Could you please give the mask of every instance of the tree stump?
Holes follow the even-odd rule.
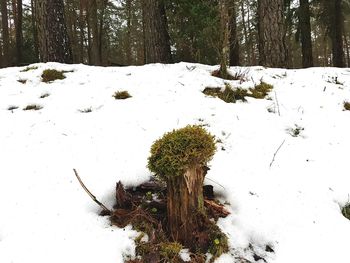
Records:
[[[170,235],[173,240],[181,243],[189,247],[193,247],[193,237],[198,227],[198,219],[205,214],[203,193],[204,169],[200,166],[193,166],[187,170],[183,176],[171,177],[167,180],[167,207],[168,229]]]

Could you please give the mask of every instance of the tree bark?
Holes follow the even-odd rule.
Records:
[[[65,22],[65,17],[63,0],[35,0],[36,6],[36,12],[38,35],[39,42],[40,60],[44,62],[52,61],[64,63],[72,63],[72,54],[71,47],[69,39]]]
[[[7,1],[8,0],[2,0],[0,1],[1,7],[1,12],[2,24],[2,28],[3,50],[3,57],[2,66],[5,67],[9,66],[10,64],[9,45],[9,35],[8,20]]]
[[[282,0],[258,0],[258,24],[259,46],[259,55],[260,65],[268,67],[285,67],[287,63],[287,50],[285,42],[285,37],[286,33],[285,26],[285,22],[283,10],[284,6],[283,7],[284,1]]]
[[[92,39],[91,53],[92,63],[94,65],[100,65],[101,63],[101,59],[99,55],[99,37],[98,26],[97,7],[97,1],[95,0],[91,0],[91,5],[87,8],[89,8],[89,26],[91,27]]]
[[[145,59],[145,63],[171,63],[172,59],[170,45],[170,38],[168,32],[167,25],[167,21],[164,4],[163,0],[142,0],[142,5],[144,36]]]
[[[126,59],[127,65],[131,65],[132,64],[131,47],[131,18],[132,20],[131,13],[131,8],[132,0],[126,0],[126,7],[125,5],[126,11],[127,22],[126,35]]]
[[[224,79],[228,78],[227,66],[230,52],[230,45],[229,41],[230,35],[230,31],[229,24],[230,26],[229,9],[228,1],[226,0],[220,0],[219,3],[220,25],[220,63],[219,76]]]
[[[193,235],[198,224],[199,215],[205,214],[203,193],[204,169],[198,165],[187,170],[183,176],[176,177],[168,179],[167,184],[167,207],[168,229],[170,235],[174,241],[177,241],[188,247],[193,247]]]
[[[345,67],[344,51],[343,47],[343,43],[344,19],[341,6],[342,2],[342,0],[330,0],[331,3],[332,1],[331,28],[332,49],[333,61],[333,65],[336,67]]]
[[[313,67],[313,60],[312,47],[311,34],[310,13],[309,1],[307,0],[300,0],[299,3],[300,3],[299,12],[299,23],[301,40],[302,52],[302,66],[305,68],[309,67]]]
[[[239,54],[239,43],[237,35],[237,21],[236,14],[235,1],[232,0],[230,3],[229,13],[230,21],[230,41],[229,39],[230,45],[230,54],[229,56],[230,66],[236,66],[240,65]]]

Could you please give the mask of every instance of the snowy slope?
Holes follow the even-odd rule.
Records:
[[[323,262],[349,262],[350,222],[342,216],[340,209],[349,199],[350,189],[349,159],[350,133],[350,111],[343,111],[343,102],[350,99],[350,69],[316,68],[299,70],[267,69],[261,67],[231,68],[231,72],[243,74],[245,81],[227,81],[234,87],[250,88],[262,80],[275,86],[268,99],[258,100],[251,98],[245,103],[228,104],[216,98],[205,96],[201,91],[206,87],[224,87],[224,81],[211,76],[210,72],[217,68],[198,64],[150,65],[139,67],[109,68],[49,63],[35,65],[39,68],[23,72],[23,68],[0,69],[0,263],[93,262],[115,263],[123,261],[124,255],[133,255],[135,233],[131,228],[119,229],[109,225],[108,219],[98,216],[99,209],[79,186],[72,169],[76,168],[85,183],[99,199],[109,207],[114,204],[114,184],[120,180],[130,186],[147,180],[151,175],[146,166],[151,144],[165,132],[191,124],[202,124],[221,141],[207,177],[233,213],[218,224],[229,237],[231,251],[216,262],[238,262],[241,257],[254,262],[253,254],[261,256],[268,262],[284,263]],[[67,78],[44,84],[40,78],[42,71],[48,68],[71,71],[65,74]],[[120,90],[128,90],[132,98],[125,100],[115,100],[111,95]],[[36,111],[22,111],[29,104],[39,104],[43,109]],[[268,244],[276,253],[265,251]],[[295,129],[301,130],[294,138]],[[24,85],[17,80],[27,80]],[[39,98],[47,93],[49,97]],[[14,106],[19,109],[7,110]]]

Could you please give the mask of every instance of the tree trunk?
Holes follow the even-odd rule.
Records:
[[[10,64],[9,45],[9,38],[8,19],[7,4],[7,0],[0,0],[1,8],[2,27],[2,31],[3,49],[3,57],[2,66],[5,67],[9,66]]]
[[[286,35],[284,14],[283,12],[284,4],[284,0],[258,0],[258,24],[259,46],[259,56],[260,64],[267,67],[285,67],[287,63],[287,50],[285,42],[285,35]]]
[[[168,33],[167,24],[167,20],[163,0],[142,0],[143,21],[144,33],[145,63],[171,63],[172,61],[170,45],[170,38]]]
[[[227,68],[228,60],[230,52],[230,45],[229,41],[230,35],[230,30],[229,26],[230,24],[229,13],[228,4],[227,0],[220,0],[219,3],[220,25],[220,63],[219,76],[224,79],[227,79],[229,74],[228,75]]]
[[[236,66],[240,65],[239,56],[239,43],[237,35],[237,23],[236,14],[235,1],[231,1],[229,10],[230,24],[230,41],[229,39],[230,45],[230,54],[229,56],[230,66]]]
[[[34,0],[31,0],[31,18],[33,35],[34,45],[34,54],[36,61],[39,61],[39,52],[38,35],[36,23],[36,12],[34,2]]]
[[[342,0],[331,0],[332,4],[333,4],[332,9],[331,20],[332,18],[331,27],[332,27],[331,31],[332,47],[333,61],[333,65],[336,67],[345,67],[345,63],[343,45],[343,34],[344,18],[342,12],[341,3],[342,5]]]
[[[251,52],[250,48],[248,44],[249,43],[248,38],[248,34],[246,22],[245,16],[246,18],[245,11],[244,1],[241,1],[240,9],[241,9],[242,24],[243,30],[244,39],[245,47],[247,58],[248,65],[251,61]],[[249,18],[249,15],[248,16]]]
[[[98,26],[97,7],[97,1],[95,0],[91,0],[91,5],[87,8],[89,8],[89,26],[91,27],[92,39],[91,54],[92,64],[95,65],[99,65],[101,64],[101,60],[99,54],[99,39]]]
[[[126,59],[127,65],[131,65],[132,64],[131,53],[131,18],[132,20],[131,13],[131,8],[132,0],[126,0],[126,7],[125,5],[126,10],[127,24],[126,33],[126,37],[125,42],[126,40]]]
[[[39,42],[40,60],[44,62],[52,61],[64,63],[72,63],[72,53],[66,26],[65,21],[65,17],[63,0],[35,0],[36,6],[36,11],[38,34]]]
[[[196,166],[187,170],[183,176],[175,177],[168,179],[167,184],[167,207],[168,229],[170,235],[174,241],[177,241],[190,248],[194,246],[193,242],[195,229],[198,225],[199,215],[205,215],[203,194],[204,168]]]
[[[15,21],[16,35],[16,42],[17,60],[17,64],[21,64],[22,62],[22,54],[23,42],[23,38],[22,25],[23,17],[22,0],[17,0],[16,3],[17,10],[16,14],[17,13]]]
[[[302,66],[305,68],[309,67],[313,67],[312,41],[311,40],[311,32],[310,15],[309,0],[300,0],[299,15],[299,23],[301,39],[302,53]]]

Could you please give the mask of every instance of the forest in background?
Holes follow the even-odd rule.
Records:
[[[272,67],[298,68],[316,66],[350,67],[350,0],[344,0],[191,0],[72,0],[0,0],[1,8],[0,57],[0,66],[3,67],[50,61],[108,66],[140,65],[153,62],[168,63],[183,61],[207,64],[236,65],[260,65]]]

